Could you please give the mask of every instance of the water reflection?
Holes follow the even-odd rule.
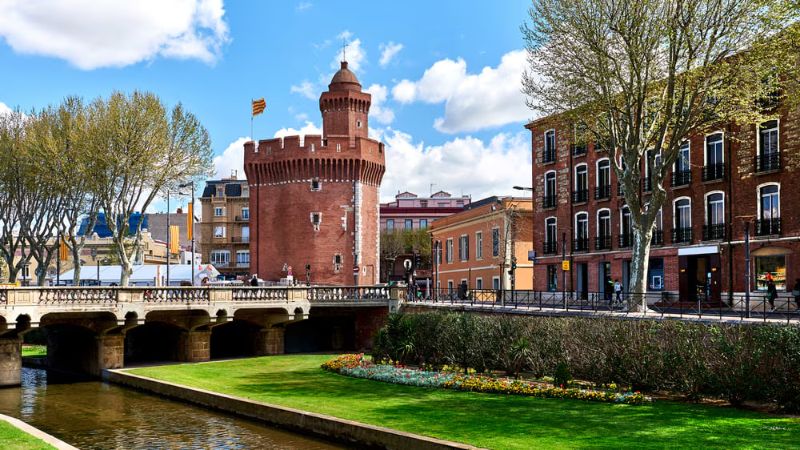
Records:
[[[128,449],[135,448],[164,449],[243,449],[264,448],[287,449],[326,449],[341,448],[332,444],[261,425],[257,423],[174,401],[165,400],[151,395],[95,381],[74,381],[39,369],[22,368],[22,387],[0,389],[0,413],[17,417],[81,449]]]

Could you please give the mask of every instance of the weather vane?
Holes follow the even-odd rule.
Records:
[[[346,48],[348,45],[346,38],[343,38],[342,47],[342,60],[343,62],[346,61]]]

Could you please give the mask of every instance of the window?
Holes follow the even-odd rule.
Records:
[[[545,163],[554,162],[555,160],[556,151],[555,130],[550,130],[545,132],[544,139],[544,143],[543,162]]]
[[[543,250],[544,254],[556,254],[557,230],[557,219],[554,217],[550,217],[545,220],[545,229],[544,246]]]
[[[714,133],[706,137],[705,154],[705,166],[703,170],[703,181],[719,180],[723,178],[724,170],[723,133]]]
[[[582,164],[575,167],[575,182],[573,194],[573,203],[587,202],[588,198],[588,170],[586,164]]]
[[[545,173],[544,182],[544,189],[543,208],[551,208],[556,206],[556,171],[549,171]]]
[[[357,120],[357,128],[362,128],[362,124],[361,120]]]
[[[706,195],[706,213],[704,229],[704,239],[708,240],[724,238],[725,227],[724,210],[724,194],[721,192],[713,192]]]
[[[469,261],[469,240],[467,235],[462,235],[459,239],[459,257],[461,261]]]
[[[690,145],[688,141],[683,143],[679,149],[678,156],[675,162],[673,170],[672,185],[675,186],[682,186],[687,185],[691,182],[690,161]]]
[[[428,206],[428,200],[420,200],[420,207],[423,208],[427,208]]]
[[[653,233],[651,239],[651,245],[663,245],[663,209],[659,209],[656,215],[654,222],[654,228]]]
[[[243,207],[241,211],[241,216],[243,220],[249,220],[250,217],[249,212],[249,207]]]
[[[756,235],[761,236],[776,234],[780,234],[780,227],[781,223],[780,212],[780,196],[778,184],[768,184],[759,188],[759,204],[758,219],[756,222]]]
[[[236,261],[237,265],[248,265],[250,262],[250,254],[249,250],[239,250],[236,254]]]
[[[448,263],[452,263],[453,261],[453,242],[452,238],[448,239],[447,238],[445,252],[446,262]]]
[[[596,250],[611,249],[611,214],[609,209],[598,210],[597,217],[597,233]]]
[[[341,254],[338,253],[334,255],[333,260],[333,264],[334,272],[337,272],[341,271],[343,263],[343,259]]]
[[[387,219],[386,222],[386,230],[389,231],[393,231],[394,229],[394,219]]]
[[[620,247],[628,247],[632,245],[632,227],[631,214],[630,209],[625,205],[620,211],[620,234],[619,241]]]
[[[241,234],[242,242],[249,242],[250,229],[249,226],[243,226],[241,229]]]
[[[786,264],[784,255],[772,255],[770,256],[759,256],[755,257],[756,287],[757,290],[767,290],[768,283],[771,279],[775,284],[777,290],[786,290]]]
[[[336,152],[341,152],[341,145],[342,144],[338,143],[336,145]]]
[[[211,264],[216,265],[225,265],[229,264],[230,260],[230,252],[227,250],[215,250],[210,252],[210,260]]]
[[[500,243],[500,233],[499,228],[493,228],[492,231],[492,256],[494,257],[498,257],[499,255]]]
[[[317,231],[320,229],[321,221],[321,213],[317,212],[314,212],[310,213],[310,221],[312,225],[314,230]]]
[[[691,242],[691,207],[690,200],[686,197],[675,200],[674,206],[674,218],[673,241],[676,243]]]
[[[588,230],[588,213],[584,212],[580,212],[575,215],[575,238],[573,250],[578,251],[584,251],[588,249],[588,239],[589,235]]]
[[[214,215],[215,217],[219,217],[224,216],[224,208],[222,207],[215,207],[214,210]]]
[[[448,280],[447,284],[448,286],[448,293],[453,293],[453,282],[452,280]]]
[[[428,219],[420,219],[419,222],[419,229],[427,229],[428,227]]]
[[[214,237],[217,238],[224,238],[226,235],[226,227],[224,226],[215,226],[214,229]]]
[[[483,257],[483,250],[482,245],[483,247],[482,236],[482,232],[476,232],[476,259],[482,259]]]
[[[597,162],[597,184],[595,194],[595,199],[603,199],[610,198],[611,192],[611,172],[609,159],[602,159]]]
[[[661,164],[661,152],[654,154],[655,150],[647,150],[647,158],[645,162],[645,168],[644,191],[651,192],[653,188],[652,175],[653,171],[660,170]],[[652,160],[652,168],[650,162]]]
[[[483,283],[482,278],[476,278],[476,289],[481,290],[483,289]]]
[[[587,134],[587,126],[583,123],[577,123],[574,128],[574,134],[573,155],[578,156],[586,154],[587,144],[586,136]]]
[[[500,278],[495,276],[495,277],[492,278],[492,289],[496,291],[501,289],[500,284]]]
[[[321,189],[321,183],[318,178],[315,178],[311,180],[311,191],[320,191]]]
[[[779,152],[778,120],[773,120],[764,123],[760,126],[759,133],[759,154],[762,155],[775,154]]]
[[[557,286],[557,281],[558,277],[557,270],[557,266],[553,264],[547,266],[547,290],[552,292],[557,291],[558,287]]]
[[[664,264],[662,258],[650,258],[648,266],[648,288],[647,286],[648,291],[660,291],[664,289],[663,283],[664,273]]]
[[[409,230],[413,229],[413,220],[411,219],[405,219],[404,222],[404,228],[405,230]]]

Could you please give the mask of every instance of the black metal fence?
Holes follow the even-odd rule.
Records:
[[[525,309],[533,311],[579,311],[628,315],[641,313],[641,308],[634,307],[646,303],[648,317],[675,318],[689,318],[715,320],[740,320],[748,318],[763,320],[774,320],[790,322],[800,322],[800,305],[793,297],[781,296],[770,303],[765,293],[751,293],[748,299],[744,294],[737,294],[730,298],[724,295],[718,300],[710,299],[701,295],[695,300],[680,299],[676,294],[669,292],[650,292],[637,296],[625,293],[601,292],[563,292],[518,290],[464,289],[457,286],[453,288],[432,289],[421,297],[417,297],[411,302],[424,302],[428,304],[463,305]]]

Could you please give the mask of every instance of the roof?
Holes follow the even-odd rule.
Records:
[[[242,197],[242,187],[247,184],[247,180],[229,179],[223,179],[221,180],[207,180],[201,196],[201,198],[217,197],[217,187],[220,185],[224,185],[224,195],[228,197]]]
[[[451,197],[451,194],[445,191],[441,191],[441,190],[437,192],[432,194],[431,197],[432,198],[447,198]]]
[[[342,61],[340,69],[333,77],[329,86],[329,91],[333,91],[352,90],[361,91],[361,85],[354,73],[349,70],[347,61]]]
[[[104,213],[98,213],[97,220],[92,233],[96,233],[98,237],[105,238],[112,237],[112,233],[107,225]],[[141,214],[135,211],[130,217],[128,222],[129,226],[129,236],[133,236],[140,220]],[[84,217],[81,221],[77,235],[82,236],[86,235],[89,220],[88,217]],[[142,230],[148,229],[148,216],[145,214],[142,225]]]

